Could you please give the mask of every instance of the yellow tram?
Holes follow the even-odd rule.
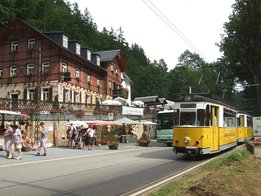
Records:
[[[252,117],[246,114],[239,112],[230,104],[223,99],[212,95],[189,94],[180,97],[179,99],[175,101],[174,107],[175,113],[175,120],[173,132],[173,150],[177,153],[183,153],[196,156],[199,155],[216,153],[234,147],[240,143],[252,139],[253,135],[252,123]]]

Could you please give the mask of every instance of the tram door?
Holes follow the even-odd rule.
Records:
[[[212,116],[212,137],[213,135],[212,140],[212,150],[214,151],[218,150],[219,146],[218,128],[218,111],[219,113],[218,107],[216,107],[212,106],[211,110]]]

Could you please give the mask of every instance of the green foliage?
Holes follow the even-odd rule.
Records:
[[[232,76],[234,80],[240,83],[257,84],[261,84],[261,65],[260,67],[261,59],[261,23],[260,25],[261,17],[261,5],[259,0],[237,0],[233,7],[233,12],[230,17],[228,22],[224,24],[225,32],[222,40],[220,44],[220,50],[224,52],[224,57],[227,62],[227,69],[231,70]],[[261,85],[255,87],[255,92],[247,92],[248,96],[247,98],[251,98],[252,99],[258,97],[257,102],[253,103],[248,103],[249,106],[251,104],[258,105],[256,112],[249,108],[249,112],[259,114],[261,113]]]
[[[97,29],[97,25],[94,22],[89,11],[86,7],[83,14],[81,13],[77,3],[71,4],[62,0],[4,0],[0,2],[0,30],[17,17],[21,18],[34,27],[42,31],[63,31],[71,36],[69,37],[80,42],[82,47],[88,47],[94,51],[121,49],[126,61],[127,67],[127,73],[134,83],[132,86],[132,98],[136,97],[156,95],[163,97],[169,100],[173,100],[177,94],[184,94],[189,92],[189,87],[191,87],[193,93],[204,93],[223,94],[223,89],[231,93],[228,98],[233,99],[233,88],[235,81],[235,69],[230,68],[231,59],[236,60],[236,58],[223,59],[217,62],[210,64],[206,63],[200,56],[187,50],[180,55],[179,62],[175,68],[168,72],[167,63],[162,59],[150,61],[146,55],[142,47],[135,43],[129,46],[124,37],[124,30],[120,27],[116,30],[112,28],[109,30],[105,28],[100,33]],[[224,41],[223,48],[225,53],[229,53],[225,49],[228,43]],[[230,34],[230,25],[227,32]],[[215,81],[219,78],[218,82]]]

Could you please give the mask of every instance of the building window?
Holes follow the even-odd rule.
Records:
[[[91,75],[89,74],[87,74],[87,82],[91,82]]]
[[[28,39],[28,49],[33,49],[35,46],[35,39]]]
[[[100,81],[101,80],[97,79],[97,86],[100,86]]]
[[[63,36],[63,47],[68,48],[68,37],[64,35]]]
[[[35,89],[29,89],[28,92],[28,99],[31,100],[35,100]]]
[[[100,57],[99,56],[95,57],[98,59],[96,59],[97,61],[97,65],[100,66]]]
[[[11,52],[13,52],[17,51],[18,47],[18,41],[14,41],[12,42],[11,43]]]
[[[49,100],[49,88],[43,88],[42,91],[42,100],[45,101]]]
[[[81,51],[80,45],[81,44],[76,43],[76,54],[80,55],[80,49]]]
[[[80,94],[79,93],[75,93],[75,101],[76,103],[80,103]]]
[[[0,67],[0,78],[4,77],[3,76],[3,67]]]
[[[28,64],[27,67],[27,75],[30,75],[35,73],[35,68],[34,64]]]
[[[87,60],[91,61],[91,51],[87,50]]]
[[[49,62],[45,62],[43,63],[42,64],[42,74],[45,74],[50,73],[50,63]]]
[[[10,77],[15,77],[16,75],[16,73],[17,69],[15,65],[11,66],[10,67]]]
[[[76,73],[75,77],[78,78],[80,77],[80,69],[78,68],[76,68]]]
[[[65,100],[65,102],[70,102],[71,101],[70,98],[70,91],[69,90],[65,90],[65,96],[64,94]]]
[[[65,63],[61,64],[63,65],[62,69],[62,73],[63,71],[64,73],[68,71],[68,65]]]
[[[112,83],[110,81],[109,83],[109,87],[111,90],[112,86]]]

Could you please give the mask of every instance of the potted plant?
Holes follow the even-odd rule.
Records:
[[[141,137],[142,138],[137,139],[139,140],[137,141],[139,146],[148,146],[150,142],[150,140],[146,133],[144,131]]]
[[[108,142],[107,142],[109,149],[116,149],[114,150],[118,149],[119,142],[118,139],[119,141],[118,131],[116,126],[111,126],[110,132],[109,130],[108,133]]]

